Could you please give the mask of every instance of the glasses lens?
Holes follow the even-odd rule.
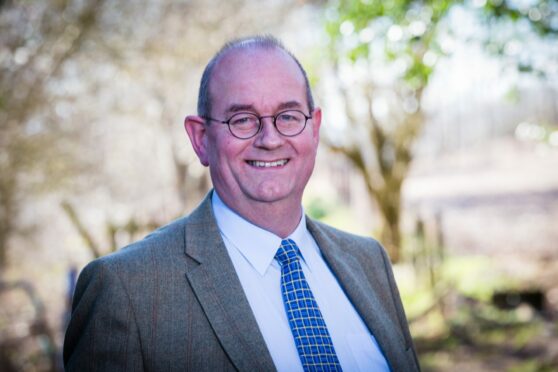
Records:
[[[258,132],[259,126],[259,119],[256,115],[249,113],[237,113],[230,118],[229,123],[229,127],[233,135],[234,135],[240,138],[249,138],[253,136]]]
[[[276,115],[276,126],[279,132],[284,135],[289,136],[293,136],[299,134],[304,128],[306,123],[306,119],[305,115],[301,112],[296,110],[288,110],[280,113]]]

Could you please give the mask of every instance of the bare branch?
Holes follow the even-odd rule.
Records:
[[[102,256],[101,252],[98,247],[97,243],[96,243],[87,229],[80,219],[72,204],[68,201],[61,202],[61,206],[64,211],[70,220],[70,221],[84,241],[94,257],[97,258]]]

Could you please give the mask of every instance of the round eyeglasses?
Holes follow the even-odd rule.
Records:
[[[257,135],[260,131],[262,127],[262,119],[267,118],[272,118],[272,122],[279,133],[284,136],[291,137],[298,135],[304,130],[308,119],[313,117],[305,115],[302,111],[296,110],[285,110],[274,115],[264,116],[259,116],[253,113],[247,112],[240,112],[233,115],[227,120],[223,121],[209,117],[203,117],[204,119],[228,125],[229,130],[234,137],[241,139],[248,139]]]

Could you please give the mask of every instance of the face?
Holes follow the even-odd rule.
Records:
[[[242,215],[248,215],[256,204],[266,203],[285,206],[285,208],[299,208],[305,186],[313,170],[319,139],[319,128],[321,120],[321,110],[315,109],[303,132],[295,137],[285,137],[278,133],[270,118],[263,119],[261,131],[253,138],[243,140],[234,137],[226,125],[211,121],[205,124],[203,119],[193,116],[186,118],[185,125],[195,150],[203,165],[209,166],[213,184],[219,195],[227,205]],[[236,112],[252,112],[260,116],[273,115],[285,109],[297,109],[309,114],[303,75],[294,61],[283,51],[250,49],[234,51],[224,57],[215,69],[210,85],[212,100],[212,118],[227,120]]]

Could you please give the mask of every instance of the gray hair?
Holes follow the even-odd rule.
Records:
[[[212,103],[209,87],[213,72],[216,66],[222,59],[225,55],[232,51],[236,50],[252,48],[263,49],[275,49],[280,50],[286,53],[292,58],[299,68],[303,75],[305,83],[306,95],[310,115],[314,109],[314,103],[308,78],[306,72],[296,57],[282,45],[280,41],[274,37],[269,35],[263,36],[255,36],[233,40],[225,44],[213,57],[206,66],[201,79],[198,97],[198,103],[197,107],[198,115],[202,117],[208,117],[211,115]]]

